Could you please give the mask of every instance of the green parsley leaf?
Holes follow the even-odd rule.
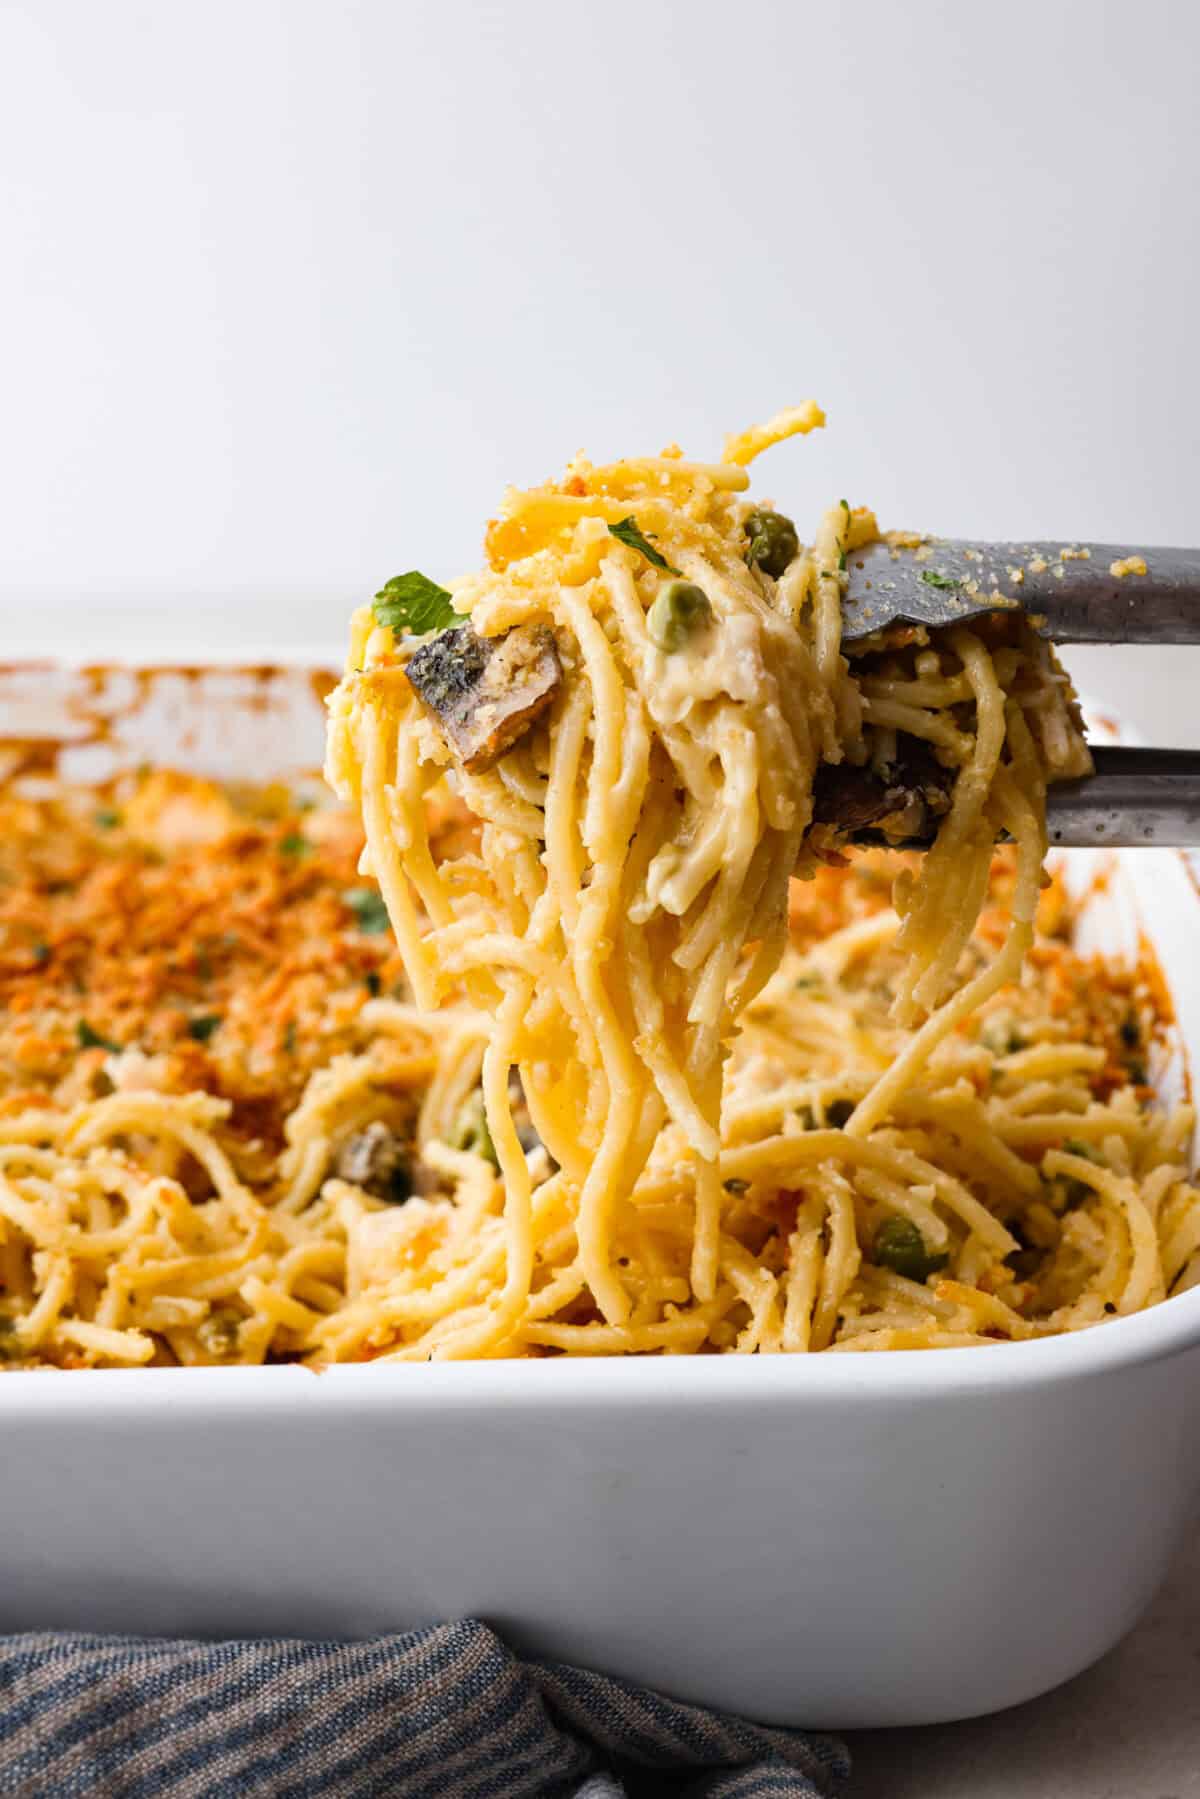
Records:
[[[76,1030],[77,1040],[82,1048],[87,1049],[100,1047],[112,1053],[120,1053],[122,1046],[118,1043],[105,1037],[96,1031],[85,1018],[77,1021]]]
[[[279,845],[280,853],[291,858],[300,859],[310,854],[313,847],[312,843],[299,832],[290,832],[282,838]]]
[[[839,554],[838,567],[840,571],[844,572],[847,568],[847,561],[845,552],[841,551]]]
[[[188,1034],[194,1040],[201,1043],[207,1042],[223,1022],[221,1016],[216,1014],[195,1015],[189,1019],[187,1025]]]
[[[358,929],[365,934],[381,934],[389,929],[389,920],[385,902],[377,890],[363,887],[344,891],[342,895],[343,901],[354,912]]]
[[[296,1024],[294,1020],[289,1020],[284,1033],[283,1045],[285,1053],[290,1056],[295,1055],[297,1040]]]
[[[119,811],[109,808],[99,808],[94,815],[94,822],[97,828],[103,830],[110,830],[118,826],[121,822],[121,815]]]
[[[932,587],[945,590],[956,590],[960,584],[957,579],[944,575],[934,570],[927,570],[921,572],[920,578],[922,582]]]
[[[676,576],[681,572],[672,567],[641,531],[635,516],[630,515],[615,524],[608,524],[608,532],[628,547],[639,552],[656,567]]]
[[[373,611],[376,622],[399,634],[420,635],[464,622],[462,617],[454,610],[450,593],[416,570],[391,578],[374,597]]]
[[[851,512],[850,506],[847,500],[843,498],[838,502],[843,510],[849,515]]]

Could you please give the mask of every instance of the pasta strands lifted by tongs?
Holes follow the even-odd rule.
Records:
[[[495,1013],[483,1087],[506,1200],[505,1284],[439,1344],[439,1353],[484,1353],[508,1339],[530,1306],[536,1197],[508,1111],[511,1070],[519,1077],[573,1228],[585,1291],[611,1328],[633,1329],[640,1303],[613,1248],[623,1209],[668,1142],[687,1166],[691,1302],[715,1305],[722,1285],[722,1071],[736,1023],[776,969],[786,944],[789,880],[840,859],[848,833],[835,801],[858,780],[878,787],[868,826],[885,840],[928,836],[934,844],[903,904],[896,1012],[901,1025],[929,1020],[845,1126],[862,1136],[883,1119],[957,1021],[1015,974],[1030,940],[1046,841],[1045,787],[1090,768],[1072,693],[1050,650],[1022,614],[956,628],[934,643],[920,629],[851,646],[843,642],[848,565],[879,538],[871,511],[840,501],[825,514],[807,547],[783,512],[748,496],[747,465],[765,449],[825,422],[811,401],[729,441],[721,464],[688,463],[678,451],[596,467],[579,457],[560,482],[509,495],[487,534],[488,567],[443,589],[415,572],[396,579],[355,620],[348,673],[331,702],[328,772],[339,793],[361,802],[370,852],[418,996],[427,1006],[462,990]],[[995,839],[1015,840],[1018,870],[1007,946],[941,1013],[982,903]],[[460,858],[436,861],[422,820],[426,794],[444,780],[478,822],[478,842]]]

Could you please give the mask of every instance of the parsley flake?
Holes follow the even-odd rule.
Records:
[[[641,530],[634,515],[630,515],[615,524],[608,524],[608,532],[625,545],[641,554],[656,567],[675,576],[681,572],[672,567]]]
[[[296,832],[290,832],[281,839],[279,846],[280,854],[298,860],[312,853],[313,844],[303,834]]]
[[[413,570],[390,579],[374,597],[373,613],[377,623],[387,627],[397,634],[423,635],[462,622],[462,617],[454,610],[451,593],[418,571]]]
[[[105,1037],[94,1029],[86,1019],[80,1018],[76,1025],[76,1034],[80,1047],[85,1049],[102,1048],[112,1053],[120,1053],[122,1046],[113,1040]]]
[[[109,808],[100,808],[94,814],[94,822],[97,828],[103,830],[110,830],[116,828],[121,822],[121,815],[119,811]]]
[[[954,590],[958,588],[960,581],[934,570],[922,570],[920,577],[922,582],[934,588],[946,590]]]
[[[216,1014],[202,1014],[191,1017],[187,1023],[187,1030],[190,1037],[197,1042],[206,1043],[223,1022],[221,1016]]]
[[[381,934],[389,929],[389,919],[385,903],[378,890],[363,887],[346,890],[342,895],[343,901],[354,913],[358,929],[364,934]]]

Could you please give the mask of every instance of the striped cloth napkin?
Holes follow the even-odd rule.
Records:
[[[850,1762],[836,1738],[764,1727],[671,1700],[619,1680],[561,1664],[520,1661],[484,1623],[466,1621],[354,1643],[272,1639],[217,1642],[42,1633],[0,1637],[0,1794],[45,1799],[311,1799],[660,1799],[832,1799],[844,1791]]]

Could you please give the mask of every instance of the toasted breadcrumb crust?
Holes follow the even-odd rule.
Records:
[[[359,1012],[371,996],[401,991],[404,974],[389,931],[363,932],[352,900],[366,885],[356,869],[363,842],[358,822],[334,807],[302,812],[281,788],[240,797],[195,776],[146,770],[108,790],[55,789],[42,796],[0,792],[0,1117],[36,1104],[72,1105],[126,1076],[169,1093],[202,1089],[232,1102],[231,1130],[275,1147],[310,1074],[353,1045]]]

